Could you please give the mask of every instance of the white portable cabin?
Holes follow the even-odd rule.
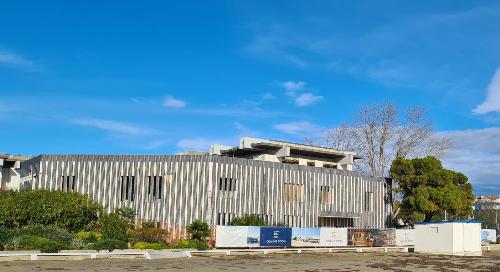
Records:
[[[481,256],[481,221],[475,220],[450,220],[448,221],[417,223],[415,225],[415,252],[435,254],[442,254],[466,256]]]

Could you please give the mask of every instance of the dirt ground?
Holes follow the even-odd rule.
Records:
[[[284,254],[196,257],[191,258],[146,260],[140,259],[105,259],[74,261],[26,261],[0,262],[0,271],[116,271],[203,271],[207,272],[216,271],[291,271],[314,272],[351,271],[485,271],[500,271],[500,251],[494,252],[484,252],[482,257],[460,257],[429,255],[424,255],[412,253],[346,253]]]

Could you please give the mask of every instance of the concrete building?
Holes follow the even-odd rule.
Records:
[[[477,211],[486,210],[500,210],[500,195],[490,195],[488,196],[480,196],[476,197],[475,204],[475,208]]]
[[[341,151],[330,148],[320,147],[309,145],[293,143],[283,141],[258,139],[256,138],[245,137],[240,139],[240,145],[236,147],[220,145],[216,144],[211,146],[210,155],[222,155],[232,157],[236,157],[264,161],[312,166],[352,171],[352,167],[355,159],[361,159],[352,152]]]
[[[243,138],[239,147],[212,146],[210,154],[202,153],[189,153],[182,155],[40,155],[21,163],[21,178],[24,182],[22,186],[38,189],[76,191],[88,195],[111,211],[118,207],[130,207],[136,210],[138,220],[152,221],[171,231],[173,240],[184,237],[186,225],[197,219],[207,221],[211,226],[228,224],[233,218],[247,214],[259,214],[270,224],[282,224],[295,227],[316,227],[321,226],[383,228],[390,222],[391,206],[391,183],[388,179],[365,176],[359,173],[341,169],[351,169],[355,154],[326,148],[275,141],[259,141],[255,139]]]
[[[19,190],[20,188],[21,177],[19,172],[21,163],[22,162],[31,158],[30,156],[12,155],[8,154],[0,153],[0,189],[4,189]]]

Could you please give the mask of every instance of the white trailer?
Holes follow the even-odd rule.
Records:
[[[415,252],[421,253],[442,254],[465,256],[481,256],[481,221],[473,220],[448,220],[450,221],[428,222],[415,224]]]

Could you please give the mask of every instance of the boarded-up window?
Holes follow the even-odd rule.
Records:
[[[161,199],[163,194],[163,177],[161,176],[148,176],[148,191],[147,189],[148,199],[151,200],[155,201]]]
[[[67,192],[70,191],[74,191],[76,187],[76,177],[74,176],[61,176],[60,190],[63,191]]]
[[[222,178],[222,177],[219,179],[218,190],[223,191],[236,191],[237,187],[237,179],[235,178]]]
[[[320,186],[320,203],[323,204],[333,204],[332,194],[330,191],[330,186]]]
[[[285,183],[284,186],[283,191],[284,201],[287,202],[303,202],[304,188],[303,184],[299,184]]]
[[[366,213],[367,212],[372,212],[373,210],[373,192],[365,192],[365,202],[364,204]]]
[[[135,176],[121,176],[120,179],[120,186],[119,190],[120,196],[120,201],[134,201],[135,199]]]

